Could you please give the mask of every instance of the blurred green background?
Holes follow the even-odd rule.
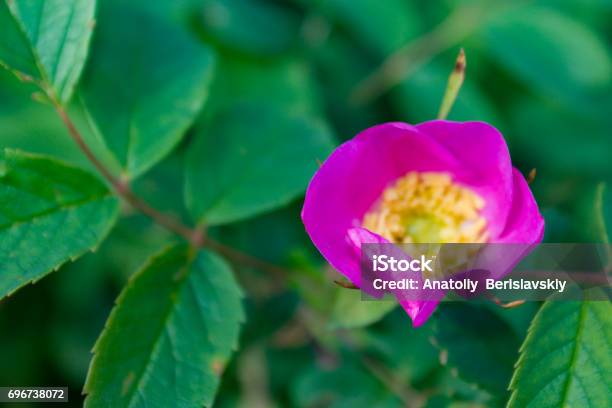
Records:
[[[525,174],[535,167],[538,173],[532,188],[546,220],[546,241],[553,242],[600,241],[599,218],[603,210],[605,224],[612,220],[612,201],[604,183],[612,178],[612,2],[605,0],[505,1],[329,0],[234,0],[118,1],[100,1],[96,31],[116,28],[117,21],[99,12],[105,9],[143,13],[162,24],[177,26],[195,39],[214,48],[217,59],[210,95],[198,121],[206,121],[223,109],[246,104],[284,110],[331,129],[338,144],[371,125],[387,121],[421,122],[435,118],[458,49],[464,47],[467,58],[467,77],[449,119],[488,121],[505,135],[514,164]],[[306,237],[299,217],[300,199],[282,209],[209,231],[221,241],[293,271],[286,276],[274,276],[236,265],[237,274],[246,294],[247,322],[241,334],[241,346],[224,375],[215,406],[275,407],[319,407],[401,406],[409,401],[417,406],[498,406],[508,399],[507,385],[530,319],[540,306],[532,303],[510,310],[487,304],[445,304],[426,325],[415,331],[404,313],[385,304],[361,305],[358,294],[332,284],[340,276],[330,271]],[[142,262],[166,243],[171,235],[126,207],[122,219],[101,248],[0,302],[0,385],[69,385],[73,405],[77,406],[91,356],[90,351],[125,281]],[[32,101],[32,91],[7,72],[0,69],[0,145],[53,155],[89,168],[50,106]],[[187,220],[182,191],[184,154],[193,133],[191,129],[179,147],[136,182],[135,190],[159,207]],[[386,61],[391,65],[389,80],[364,96],[362,83]],[[73,104],[74,115],[84,121],[77,102]],[[245,127],[258,127],[257,116],[252,117]],[[145,35],[134,25],[127,35]],[[94,47],[88,59],[96,58]]]

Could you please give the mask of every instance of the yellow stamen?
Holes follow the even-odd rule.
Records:
[[[480,213],[484,206],[484,200],[468,188],[454,183],[448,173],[436,172],[410,172],[385,189],[379,201],[364,217],[362,226],[394,243],[484,243],[487,239],[487,221]]]

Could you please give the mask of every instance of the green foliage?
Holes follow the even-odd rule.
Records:
[[[410,320],[402,308],[396,308],[367,332],[365,342],[366,350],[393,370],[393,374],[399,378],[398,382],[418,387],[424,386],[432,376],[436,374],[440,367],[439,356],[439,350],[431,343],[435,332],[432,324],[427,324],[418,328],[412,328]],[[398,327],[403,328],[398,331]]]
[[[17,72],[48,84],[61,102],[69,100],[84,65],[94,24],[95,0],[60,0],[42,1],[14,0],[0,3],[0,27],[4,28],[0,41],[0,63]]]
[[[91,117],[91,126],[95,138],[102,138],[125,174],[132,178],[141,174],[165,156],[181,139],[200,109],[208,93],[214,58],[210,49],[194,40],[184,32],[142,11],[102,7],[99,26],[92,44],[91,60],[85,72],[80,93]]]
[[[586,27],[570,18],[548,8],[528,7],[501,14],[486,30],[489,50],[508,70],[528,82],[530,86],[543,91],[552,96],[571,99],[593,91],[604,85],[609,85],[612,80],[612,60],[605,46],[600,39]]]
[[[6,68],[11,69],[19,73],[33,77],[41,77],[36,63],[32,48],[7,3],[2,1],[0,4],[0,26],[3,27],[3,34],[0,40],[0,61]]]
[[[595,217],[595,225],[596,223],[595,231],[597,231],[599,242],[610,244],[611,242],[610,237],[612,233],[612,195],[609,186],[605,183],[600,183],[596,186],[595,193],[594,207]]]
[[[610,234],[612,226],[611,210],[612,208],[608,186],[604,181],[597,183],[590,183],[584,186],[581,191],[581,197],[576,200],[576,204],[574,208],[574,215],[571,221],[571,228],[574,235],[584,242],[610,243]]]
[[[3,148],[11,148],[51,156],[81,167],[86,167],[88,162],[76,145],[70,138],[60,120],[58,120],[56,112],[47,105],[32,102],[32,93],[37,89],[31,84],[25,84],[7,70],[0,69],[0,99],[2,103],[0,107],[0,143]]]
[[[596,120],[596,112],[583,113],[578,111],[560,107],[555,104],[532,101],[522,101],[518,100],[511,111],[516,130],[515,138],[517,147],[521,151],[525,161],[540,164],[539,169],[560,175],[568,176],[573,174],[586,175],[593,177],[612,177],[612,169],[609,164],[609,156],[607,152],[611,147],[607,124],[602,120]],[[584,140],[584,136],[588,134],[588,144]],[[533,138],[533,134],[538,134],[537,138]]]
[[[320,2],[321,11],[343,26],[353,34],[357,40],[370,50],[375,55],[384,56],[399,48],[416,35],[420,26],[416,5],[413,3],[400,0],[387,0],[383,5],[375,0],[333,0]]]
[[[500,397],[505,393],[520,342],[518,338],[509,325],[490,310],[465,303],[451,303],[442,305],[436,327],[435,339],[438,346],[447,354],[448,364],[457,369],[459,375],[465,380],[475,384],[491,392],[496,396]]]
[[[530,326],[528,335],[521,349],[521,355],[510,387],[513,392],[508,407],[552,407],[565,406],[600,407],[612,405],[612,380],[609,374],[612,370],[609,341],[612,336],[612,305],[608,302],[548,301],[542,307]]]
[[[222,73],[215,77],[211,92],[211,100],[206,109],[206,116],[214,115],[238,104],[255,104],[276,107],[293,115],[307,115],[318,116],[322,110],[318,103],[317,86],[312,77],[312,68],[304,60],[293,57],[281,57],[269,60],[264,60],[257,58],[228,55],[219,56],[219,62],[217,72]]]
[[[239,51],[256,54],[272,54],[281,52],[290,47],[296,38],[299,26],[299,17],[289,10],[261,0],[204,0],[201,14],[202,26],[208,36],[214,41],[225,47]]]
[[[144,267],[132,277],[121,294],[101,336],[94,347],[94,356],[85,387],[87,395],[85,405],[91,407],[121,407],[149,405],[195,407],[212,405],[221,374],[231,353],[237,346],[239,327],[243,317],[240,291],[227,264],[219,257],[208,251],[196,252],[185,246],[179,245],[168,248],[150,259]]]
[[[243,336],[246,340],[246,344],[241,345],[246,349],[250,343],[256,343],[275,333],[291,320],[294,316],[298,305],[299,299],[294,293],[283,293],[279,295],[275,295],[262,299],[257,303],[254,299],[247,303],[246,308],[247,316],[246,323],[243,332]]]
[[[301,374],[293,391],[294,405],[301,407],[323,406],[336,408],[353,407],[363,408],[375,406],[387,408],[403,406],[402,401],[395,396],[389,394],[380,382],[369,374],[362,364],[353,362],[357,357],[348,353],[343,357],[347,360],[335,367],[326,368],[322,367],[311,367]]]
[[[331,319],[331,324],[340,328],[357,328],[366,326],[376,322],[382,318],[397,306],[396,300],[390,301],[363,301],[361,291],[339,289],[333,307]]]
[[[58,268],[68,260],[74,260],[89,250],[95,249],[106,235],[114,223],[118,212],[118,201],[98,179],[83,171],[46,157],[31,155],[11,150],[5,150],[0,159],[0,274],[0,299],[23,285],[39,279],[49,272]]]
[[[317,121],[288,115],[276,109],[242,105],[224,112],[208,123],[196,129],[196,137],[187,158],[185,195],[187,204],[194,218],[201,223],[216,225],[243,219],[288,203],[304,190],[319,161],[324,160],[332,149],[330,134],[323,124]]]

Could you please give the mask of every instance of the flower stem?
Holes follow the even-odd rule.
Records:
[[[66,127],[71,137],[88,159],[94,166],[99,173],[109,182],[118,193],[123,190],[124,187],[119,179],[114,176],[95,155],[88,146],[60,102],[55,99],[51,94],[49,98],[59,116]]]
[[[437,118],[440,119],[446,119],[455,102],[465,78],[466,60],[463,48],[461,48],[457,57],[454,68],[449,76],[446,89],[443,98]]]
[[[184,224],[179,220],[154,208],[133,192],[128,182],[114,175],[97,157],[87,144],[63,106],[52,93],[47,92],[50,100],[73,140],[96,169],[112,187],[116,194],[135,209],[148,217],[161,226],[185,239],[193,248],[209,248],[223,255],[234,262],[261,270],[277,276],[288,276],[290,271],[257,258],[221,243],[205,235],[203,228],[191,227]]]
[[[62,121],[66,127],[70,135],[80,149],[103,177],[110,183],[116,194],[120,197],[134,208],[146,215],[162,226],[178,234],[196,246],[202,245],[197,240],[199,234],[194,230],[183,224],[180,221],[160,212],[145,202],[132,191],[129,183],[113,175],[110,171],[96,156],[86,143],[62,105],[55,98],[51,98],[53,104]]]

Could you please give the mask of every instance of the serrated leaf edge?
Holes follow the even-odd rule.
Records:
[[[552,305],[554,301],[549,300],[542,306],[532,321],[528,329],[526,338],[519,350],[520,355],[515,365],[515,369],[508,388],[512,393],[507,404],[508,408],[512,407],[518,396],[517,384],[519,372],[526,354],[524,352],[526,348],[534,339],[536,328],[540,321],[545,310]],[[584,322],[586,313],[586,309],[588,305],[587,301],[581,301],[578,319],[578,328],[573,343],[574,343],[569,365],[566,371],[568,375],[563,387],[563,391],[562,402],[565,407],[565,402],[573,377],[572,372],[575,367],[576,359],[578,353],[579,343],[583,333]]]
[[[113,309],[105,323],[100,335],[91,350],[93,356],[88,369],[82,395],[86,395],[84,406],[86,406],[91,392],[91,385],[89,381],[97,363],[98,348],[107,330],[112,324],[118,311],[118,307],[122,302],[131,287],[135,284],[136,280],[152,266],[158,259],[162,258],[172,251],[182,249],[186,251],[186,262],[183,270],[192,267],[198,252],[195,248],[190,247],[186,244],[179,244],[173,243],[165,247],[159,252],[149,258],[136,273],[132,274],[120,294],[115,300]],[[241,324],[245,321],[245,314],[243,308],[241,308],[238,323]],[[144,366],[144,370],[139,376],[138,384],[142,381],[148,367]],[[232,345],[232,350],[236,352],[239,342],[239,336]],[[157,339],[150,354],[154,355],[159,344]],[[239,285],[236,285],[238,295],[242,298],[243,292]],[[169,307],[167,312],[169,316],[173,311],[173,307]],[[171,305],[175,305],[176,301],[171,299]],[[185,276],[180,278],[184,280]],[[163,325],[161,330],[164,330]]]
[[[105,194],[88,199],[76,201],[64,206],[59,210],[45,212],[37,214],[32,217],[13,224],[0,226],[0,231],[13,228],[30,222],[34,222],[51,214],[56,214],[64,211],[73,209],[80,206],[98,201],[100,202],[110,200],[115,202],[115,207],[107,225],[100,236],[95,245],[88,249],[82,250],[51,267],[48,271],[35,278],[27,280],[4,295],[0,297],[2,299],[13,295],[16,291],[29,284],[34,284],[52,272],[56,271],[63,265],[68,262],[73,262],[86,253],[96,251],[109,234],[115,224],[119,214],[119,202],[108,189]],[[96,178],[95,176],[81,168],[52,157],[46,155],[28,152],[17,149],[5,148],[3,151],[5,157],[19,157],[37,160],[46,160],[56,165],[61,166],[88,176]],[[5,175],[1,174],[0,179]]]

